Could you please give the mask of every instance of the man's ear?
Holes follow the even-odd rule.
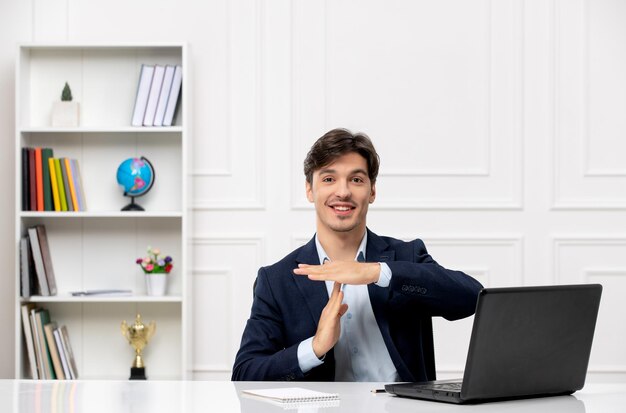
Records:
[[[312,188],[312,184],[309,182],[307,181],[305,182],[306,186],[306,194],[308,201],[312,203],[314,202]]]
[[[374,201],[376,197],[376,189],[375,185],[376,184],[372,185],[370,195],[369,202],[371,205]]]

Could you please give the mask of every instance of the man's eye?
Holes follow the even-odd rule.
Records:
[[[353,182],[358,183],[362,183],[365,181],[361,178],[359,177],[355,177],[351,180],[353,180]]]
[[[326,177],[322,179],[322,182],[332,182],[332,177]]]

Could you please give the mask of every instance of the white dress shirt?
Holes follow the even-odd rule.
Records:
[[[348,309],[341,320],[341,329],[340,338],[334,347],[335,363],[335,381],[367,381],[394,382],[398,380],[398,374],[385,345],[382,335],[375,319],[366,285],[343,285],[344,298],[343,303],[348,304]],[[312,337],[299,343],[297,355],[300,367],[304,374],[313,368],[323,364],[325,358],[318,359],[313,350]],[[380,263],[381,267],[380,279],[376,282],[377,288],[388,288],[392,274],[390,269],[386,263]],[[328,258],[316,235],[315,240],[320,262],[324,263]],[[362,252],[364,260],[367,242],[367,232],[359,245],[355,261]],[[325,281],[327,289],[330,298],[333,287],[334,281]]]

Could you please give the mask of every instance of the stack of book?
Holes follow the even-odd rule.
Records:
[[[32,295],[50,296],[57,294],[57,289],[48,240],[45,226],[38,225],[27,229],[27,234],[20,241],[20,257],[21,293],[22,297],[28,298]]]
[[[22,210],[27,211],[86,211],[86,202],[77,159],[61,158],[53,158],[53,152],[52,148],[30,147],[23,147],[22,152]]]
[[[78,373],[66,326],[58,326],[56,322],[51,321],[49,310],[37,307],[31,303],[21,305],[21,312],[24,335],[32,379],[78,379]]]
[[[182,66],[178,65],[151,65],[143,64],[141,68],[133,114],[131,122],[132,126],[170,126],[173,124],[179,103],[181,91],[182,79]]]

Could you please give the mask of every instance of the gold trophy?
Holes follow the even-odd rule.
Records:
[[[121,325],[121,331],[123,336],[127,339],[129,343],[135,350],[135,358],[131,368],[130,380],[146,380],[145,367],[142,357],[142,352],[145,347],[154,334],[156,329],[156,323],[153,321],[147,326],[142,323],[140,314],[137,314],[134,324],[129,326],[124,319]]]

